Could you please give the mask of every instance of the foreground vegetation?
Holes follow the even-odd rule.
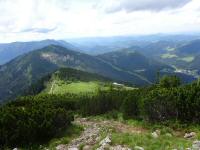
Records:
[[[134,119],[149,123],[154,124],[158,124],[162,126],[171,126],[171,128],[187,128],[187,126],[195,125],[195,126],[200,124],[200,86],[198,82],[182,86],[179,79],[174,76],[171,77],[165,77],[160,80],[160,82],[150,87],[143,88],[132,90],[118,90],[112,87],[108,90],[104,91],[99,90],[96,95],[65,94],[59,95],[45,94],[41,94],[34,96],[26,96],[18,98],[14,101],[2,106],[0,109],[0,145],[3,147],[11,147],[45,143],[58,135],[63,131],[71,127],[71,122],[75,113],[84,116],[106,115],[112,118],[118,118],[118,113],[122,114],[122,118],[126,120]],[[164,134],[158,143],[152,140],[145,133],[141,138],[145,142],[151,144],[154,149],[160,146],[164,146],[165,142],[169,143],[174,140],[173,137],[168,141]],[[121,142],[130,145],[138,136],[126,134],[119,135],[114,132],[113,136],[114,142]],[[177,138],[177,144],[182,143],[187,146],[189,143]],[[141,142],[136,140],[135,142]]]
[[[134,150],[136,146],[142,147],[146,150],[165,150],[180,149],[184,149],[192,147],[193,139],[187,140],[189,139],[184,138],[184,134],[188,132],[195,131],[197,134],[197,139],[200,138],[200,130],[199,126],[185,126],[182,124],[176,124],[175,126],[171,126],[174,124],[170,124],[170,126],[168,126],[158,123],[153,123],[147,122],[140,120],[135,120],[131,119],[125,120],[121,117],[121,113],[118,113],[118,118],[113,119],[112,120],[110,115],[106,114],[98,116],[89,117],[89,120],[96,122],[104,122],[109,120],[111,127],[107,126],[109,129],[112,141],[111,145],[125,145]],[[102,131],[101,135],[104,139],[107,134],[108,136],[108,130],[102,130]],[[154,137],[153,138],[152,133],[156,131],[159,131],[158,137]],[[120,123],[119,124],[116,128],[116,121]],[[95,146],[98,147],[98,144]]]

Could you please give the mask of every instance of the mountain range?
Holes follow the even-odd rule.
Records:
[[[15,58],[20,55],[30,52],[34,50],[42,48],[49,45],[57,45],[62,46],[68,48],[72,50],[76,50],[78,48],[76,48],[72,45],[64,41],[60,40],[59,41],[53,40],[48,39],[48,40],[37,41],[25,42],[20,42],[6,43],[0,44],[0,65],[4,64],[8,62],[14,58]]]
[[[85,71],[95,73],[120,81],[129,82],[138,85],[144,85],[149,83],[147,80],[134,73],[130,73],[119,68],[115,67],[99,58],[78,52],[66,49],[66,48],[54,45],[50,45],[41,49],[25,54],[14,59],[8,63],[0,67],[0,99],[12,97],[17,95],[25,90],[29,86],[36,81],[42,77],[62,67],[69,67],[74,68]]]
[[[157,81],[157,74],[164,75],[176,75],[180,77],[185,84],[196,79],[200,72],[200,62],[199,46],[200,40],[188,41],[166,41],[162,40],[157,42],[147,41],[142,47],[134,44],[127,45],[121,48],[111,52],[106,50],[104,54],[94,55],[85,54],[85,51],[65,41],[47,40],[42,41],[32,42],[19,42],[7,44],[0,44],[0,59],[2,64],[0,67],[0,101],[15,97],[21,94],[30,86],[35,83],[43,77],[54,72],[60,68],[72,68],[92,73],[98,74],[104,77],[112,79],[114,81],[124,83],[129,83],[135,86],[140,86],[152,84]],[[189,53],[191,48],[193,53]]]

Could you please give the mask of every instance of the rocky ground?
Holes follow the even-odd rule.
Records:
[[[125,145],[120,145],[114,144],[113,146],[111,135],[113,130],[114,131],[120,133],[139,134],[143,134],[147,132],[147,130],[141,127],[135,127],[116,121],[108,121],[110,120],[105,121],[101,121],[92,119],[84,118],[79,118],[75,119],[74,124],[84,126],[84,130],[82,134],[77,138],[73,140],[67,145],[62,144],[57,146],[56,150],[90,150],[96,149],[97,150],[130,150],[132,149]],[[188,150],[200,150],[200,141],[194,140],[191,148],[185,148]],[[186,133],[184,137],[183,138],[193,139],[195,136],[195,132],[190,132],[192,133]],[[159,138],[160,134],[160,130],[156,130],[150,134],[154,138]],[[139,146],[135,146],[133,150],[144,150],[144,148]],[[168,134],[169,137],[173,135],[169,134]],[[179,150],[177,149],[172,149],[175,150]]]
[[[114,130],[118,132],[127,133],[138,133],[145,132],[145,129],[141,128],[135,128],[119,122],[115,121],[100,121],[90,120],[86,118],[77,118],[74,123],[80,125],[84,126],[84,132],[78,138],[73,140],[67,145],[59,145],[55,148],[58,150],[76,150],[81,149],[86,150],[90,150],[94,149],[95,146],[97,150],[108,150],[106,149],[115,150],[129,150],[131,149],[124,145],[111,145],[112,140],[110,134],[111,136],[111,131]],[[101,131],[103,131],[108,134],[102,139]],[[138,147],[138,150],[140,149],[142,150],[142,148]]]

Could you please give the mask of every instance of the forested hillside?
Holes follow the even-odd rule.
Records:
[[[159,83],[149,87],[129,90],[119,90],[114,88],[104,91],[99,91],[97,95],[89,96],[91,95],[67,94],[58,95],[46,94],[41,94],[33,96],[28,96],[20,97],[13,101],[0,107],[0,115],[1,119],[0,121],[1,129],[0,127],[1,138],[0,140],[1,146],[18,147],[30,144],[42,144],[54,137],[67,128],[71,127],[70,123],[73,119],[73,115],[78,114],[84,116],[92,116],[106,114],[112,118],[116,118],[119,112],[125,120],[129,119],[142,120],[150,123],[170,126],[174,123],[178,122],[187,125],[200,123],[199,116],[200,116],[199,111],[200,102],[199,95],[200,88],[199,81],[188,85],[182,86],[180,80],[176,76],[166,77],[161,78]]]

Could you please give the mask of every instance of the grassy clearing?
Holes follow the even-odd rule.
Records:
[[[184,57],[180,59],[183,61],[188,62],[192,62],[194,60],[194,56],[187,56],[189,57]]]
[[[174,54],[165,53],[167,54],[164,54],[160,57],[164,59],[170,58],[168,59],[172,58],[176,58],[178,56]]]
[[[107,86],[103,83],[95,81],[85,82],[78,81],[76,82],[68,82],[60,80],[55,80],[49,84],[46,90],[46,92],[50,93],[51,94],[60,94],[71,93],[75,94],[86,93],[91,93],[96,94],[99,89],[103,90],[107,90],[108,88],[108,86]]]
[[[144,148],[146,150],[160,150],[177,149],[184,149],[190,147],[191,147],[192,143],[191,141],[181,138],[176,137],[174,136],[170,137],[166,134],[161,135],[157,138],[153,138],[150,133],[135,134],[121,133],[112,133],[112,144],[117,144],[126,145],[133,149],[134,149],[135,146],[140,146]]]
[[[108,90],[111,88],[111,83],[106,83],[98,81],[91,81],[87,82],[79,81],[71,81],[55,80],[54,78],[54,80],[49,83],[48,82],[47,88],[43,91],[44,93],[55,94],[64,94],[68,93],[77,94],[86,94],[84,93],[91,94],[96,94],[99,90],[104,91]],[[137,88],[125,86],[125,85],[120,86],[112,85],[112,86],[114,89],[123,90],[132,90],[137,89]]]
[[[173,51],[175,51],[177,49],[172,47],[167,47],[166,50],[170,52]]]

